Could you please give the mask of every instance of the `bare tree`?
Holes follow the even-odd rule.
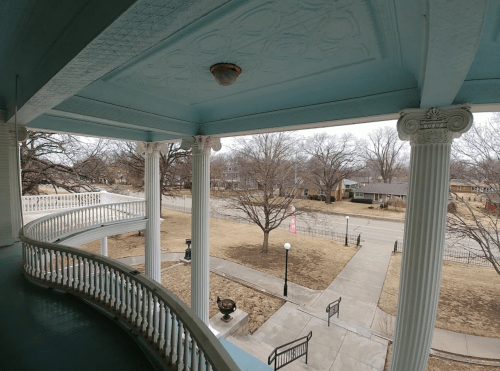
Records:
[[[331,135],[324,133],[319,133],[303,142],[303,151],[310,156],[308,163],[309,172],[313,183],[320,189],[324,190],[327,204],[331,204],[331,193],[340,182],[342,180],[363,167],[362,161],[356,149],[355,138],[350,134],[346,134],[341,136]]]
[[[364,155],[366,162],[366,166],[373,169],[376,173],[382,177],[384,183],[391,183],[393,177],[403,170],[406,166],[408,159],[407,147],[406,142],[401,141],[398,136],[396,129],[388,126],[374,130],[368,134],[369,139],[364,146]]]
[[[59,188],[64,189],[70,192],[79,192],[83,189],[89,191],[93,188],[84,172],[80,172],[81,169],[74,168],[74,164],[86,156],[92,156],[100,149],[100,144],[92,141],[86,143],[82,142],[82,139],[71,135],[61,134],[55,134],[30,131],[26,140],[20,143],[22,194],[40,194],[39,185],[48,185],[52,187],[57,194]]]
[[[224,198],[224,207],[239,211],[238,215],[243,219],[248,220],[260,227],[264,234],[262,252],[268,253],[269,233],[279,227],[284,220],[291,215],[290,210],[295,195],[294,176],[294,163],[293,158],[297,145],[293,134],[283,132],[281,133],[261,134],[245,138],[240,138],[235,149],[233,162],[238,165],[240,173],[239,190]],[[279,196],[281,187],[283,193]],[[282,187],[285,183],[289,187]]]
[[[493,119],[481,125],[476,125],[459,139],[453,143],[454,161],[454,177],[459,179],[474,193],[469,196],[454,194],[456,201],[456,207],[448,209],[452,212],[448,214],[448,231],[455,240],[458,245],[475,255],[484,258],[490,262],[498,274],[500,274],[500,142],[500,115],[496,114]],[[474,202],[475,198],[484,201],[480,206]],[[469,245],[470,240],[474,241],[478,247]]]
[[[167,149],[160,153],[160,203],[161,205],[163,195],[170,196],[177,194],[177,190],[181,188],[185,183],[186,177],[190,177],[191,163],[190,159],[191,155],[191,150],[186,151],[180,148],[180,143],[168,143]],[[116,165],[129,173],[134,179],[141,179],[140,183],[134,185],[141,190],[143,185],[145,160],[142,154],[136,152],[136,142],[121,142],[117,144],[115,159]]]

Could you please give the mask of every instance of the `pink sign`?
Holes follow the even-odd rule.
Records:
[[[290,228],[290,232],[295,234],[296,232],[296,218],[295,216],[291,216]]]

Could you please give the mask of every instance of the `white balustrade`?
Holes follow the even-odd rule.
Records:
[[[240,370],[227,352],[204,323],[180,300],[158,283],[126,265],[103,256],[56,244],[37,241],[21,235],[23,246],[23,270],[28,277],[40,284],[60,289],[82,297],[103,308],[134,326],[136,331],[150,343],[160,358],[164,357],[167,364],[182,370]]]
[[[145,201],[128,200],[115,203],[105,203],[116,200],[114,195],[104,200],[101,198],[104,193],[93,193],[78,197],[70,198],[74,195],[58,195],[65,197],[57,199],[57,205],[75,205],[76,200],[82,204],[96,203],[93,205],[71,209],[34,220],[21,229],[20,238],[23,244],[23,272],[29,279],[39,284],[68,292],[81,297],[107,311],[132,327],[134,332],[145,340],[154,351],[160,363],[169,369],[197,371],[224,370],[239,370],[237,365],[219,341],[200,318],[178,298],[158,283],[128,266],[107,257],[52,242],[65,236],[78,233],[104,224],[145,218]],[[49,208],[54,208],[54,199],[35,203],[39,205],[47,204]],[[27,196],[26,208],[34,210],[31,196]]]
[[[104,192],[90,192],[88,193],[79,193],[59,194],[45,195],[23,196],[22,199],[22,207],[25,214],[76,208],[92,206],[102,204],[118,203],[143,200],[140,198]]]

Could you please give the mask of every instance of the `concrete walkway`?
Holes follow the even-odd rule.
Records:
[[[309,361],[306,366],[304,357],[285,367],[289,370],[371,371],[383,370],[388,343],[383,337],[390,338],[390,332],[394,325],[394,317],[385,314],[377,307],[391,256],[391,249],[386,246],[368,242],[364,244],[329,286],[324,290],[314,290],[289,282],[287,302],[264,323],[254,334],[242,337],[231,337],[227,339],[265,362],[271,350],[278,346],[313,332],[309,350]],[[484,338],[436,329],[432,346],[436,350],[480,358],[500,359],[500,339]],[[223,275],[279,297],[283,294],[283,280],[245,266],[215,257],[210,257],[210,271]],[[332,317],[330,327],[327,326],[326,305],[342,296],[339,319]],[[118,259],[129,265],[144,263],[144,256]],[[181,259],[184,253],[163,253],[161,259],[173,261]]]

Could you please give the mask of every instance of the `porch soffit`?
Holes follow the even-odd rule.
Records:
[[[82,134],[151,141],[172,140],[198,134],[224,136],[247,133],[326,126],[392,118],[402,109],[467,102],[478,104],[500,102],[499,62],[500,48],[488,54],[487,49],[498,44],[499,3],[483,0],[463,1],[465,6],[456,6],[444,0],[414,2],[346,0],[257,0],[250,2],[238,0],[218,0],[210,3],[154,0],[137,1],[119,15],[93,40],[87,44],[61,69],[47,80],[43,88],[25,86],[28,82],[21,76],[24,91],[28,91],[19,115],[20,122],[34,128],[75,132]],[[209,66],[219,62],[231,62],[240,66],[244,71],[233,86],[218,86],[209,71]],[[12,108],[7,116],[12,120]]]

